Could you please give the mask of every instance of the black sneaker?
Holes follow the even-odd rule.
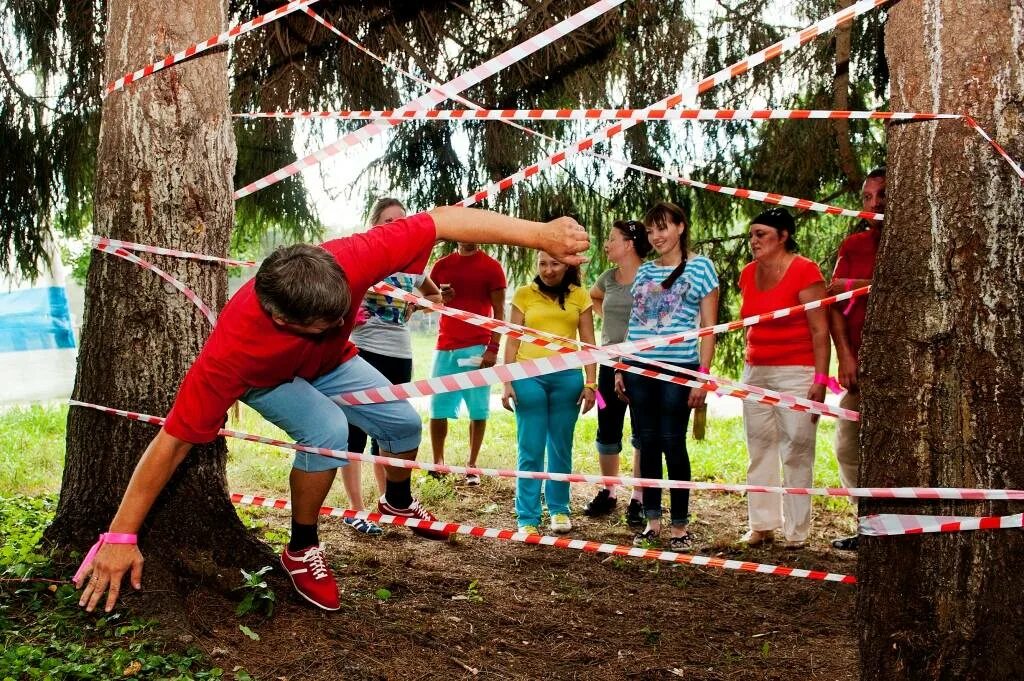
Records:
[[[586,504],[583,510],[584,515],[590,517],[597,517],[605,515],[611,512],[617,506],[617,499],[610,496],[610,491],[606,488],[600,490],[592,500]]]
[[[648,548],[657,547],[659,544],[659,534],[654,532],[653,530],[648,530],[635,535],[632,542],[634,547],[643,548]]]
[[[675,552],[690,552],[693,547],[693,541],[691,533],[688,533],[679,537],[672,537],[669,539],[668,546],[669,550]]]
[[[632,528],[638,528],[642,527],[646,524],[646,520],[642,504],[639,500],[631,499],[626,510],[626,521],[628,526]]]
[[[852,536],[839,538],[833,540],[831,544],[835,549],[847,551],[858,551],[859,537],[857,534]]]

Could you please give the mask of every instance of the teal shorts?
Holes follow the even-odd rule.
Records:
[[[460,405],[464,400],[470,420],[485,420],[489,417],[490,386],[482,386],[458,391],[436,394],[431,397],[431,419],[457,419]],[[476,345],[449,351],[435,350],[432,378],[460,373],[479,368],[479,361],[486,349],[486,345]]]

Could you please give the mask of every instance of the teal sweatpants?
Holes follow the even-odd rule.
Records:
[[[574,430],[580,408],[577,402],[583,388],[582,372],[577,368],[536,377],[513,381],[513,388],[516,394],[516,412],[518,447],[518,469],[539,472],[545,470],[545,450],[547,454],[547,472],[571,473],[572,467],[572,453]],[[515,506],[519,526],[539,525],[541,517],[541,481],[518,478],[516,486]],[[569,514],[569,483],[544,481],[544,495],[550,514]]]

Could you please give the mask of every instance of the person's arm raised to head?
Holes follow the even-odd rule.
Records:
[[[193,445],[170,435],[162,427],[138,462],[109,530],[112,533],[136,534],[156,499],[174,472],[187,455]],[[130,571],[131,583],[135,589],[141,588],[143,557],[136,544],[105,544],[99,549],[86,575],[90,577],[80,598],[80,605],[91,611],[97,606],[104,593],[108,593],[104,609],[109,612],[115,604],[119,594],[123,576]],[[76,586],[83,586],[80,581]]]
[[[564,217],[547,222],[538,222],[520,219],[485,210],[447,206],[435,208],[429,212],[435,223],[437,239],[485,244],[501,244],[526,247],[543,251],[569,265],[579,265],[586,261],[583,255],[589,246],[589,237],[581,226],[572,218]]]

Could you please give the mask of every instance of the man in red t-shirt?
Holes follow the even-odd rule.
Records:
[[[478,248],[476,243],[459,242],[457,251],[437,261],[431,271],[430,278],[440,286],[444,303],[451,307],[503,320],[506,283],[505,274],[500,264]],[[432,376],[436,377],[454,374],[481,367],[489,367],[495,365],[501,335],[447,316],[441,316]],[[485,432],[489,410],[490,388],[484,386],[432,396],[430,430],[434,463],[444,463],[444,450],[448,429],[448,419],[457,419],[460,402],[465,402],[470,420],[469,431],[470,450],[468,466],[475,467]],[[479,476],[470,473],[465,480],[471,486],[479,484]]]
[[[858,386],[858,354],[861,344],[867,306],[867,297],[859,297],[850,303],[831,306],[829,312],[830,331],[837,351],[839,381],[847,390],[840,402],[841,407],[856,411],[860,410],[860,398]],[[871,284],[883,225],[883,221],[869,220],[866,230],[856,232],[845,239],[839,248],[834,275],[827,291],[829,296]],[[836,452],[842,484],[846,487],[858,487],[860,457],[859,434],[859,422],[839,420],[836,431]],[[861,196],[863,210],[883,214],[886,207],[886,171],[883,167],[872,171],[864,182]],[[832,543],[834,547],[843,550],[857,550],[858,536],[836,538]]]
[[[420,418],[406,401],[350,407],[336,398],[353,391],[389,385],[387,380],[358,356],[349,338],[363,295],[371,285],[398,271],[422,272],[436,239],[502,243],[541,249],[577,265],[589,244],[584,229],[569,217],[542,224],[473,209],[445,207],[373,228],[368,232],[314,246],[302,245],[280,248],[262,264],[254,280],[243,286],[227,303],[214,330],[183,381],[170,415],[139,461],[110,528],[98,541],[93,561],[88,556],[75,580],[80,588],[88,580],[79,603],[91,612],[106,592],[105,610],[113,610],[124,574],[130,571],[133,588],[141,589],[142,555],[136,545],[136,535],[153,503],[194,444],[214,440],[230,405],[240,398],[291,435],[300,445],[345,450],[350,420],[380,442],[383,455],[415,459],[420,437]],[[298,453],[290,477],[292,504],[292,537],[280,560],[300,595],[324,610],[340,608],[337,585],[317,538],[317,515],[343,459]],[[386,490],[377,507],[382,513],[422,520],[435,519],[412,498],[409,469],[388,468]],[[441,539],[445,533],[420,530],[420,534]]]

